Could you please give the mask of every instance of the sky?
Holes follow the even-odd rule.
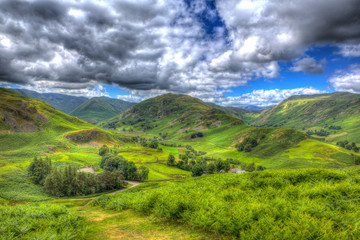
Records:
[[[138,102],[148,98],[167,93],[185,94],[225,106],[243,107],[248,106],[270,107],[293,95],[319,94],[340,91],[360,93],[360,0],[217,0],[126,0],[86,1],[78,0],[50,1],[36,1],[0,0],[0,87],[23,88],[41,92],[53,92],[85,97],[106,96],[134,102]]]

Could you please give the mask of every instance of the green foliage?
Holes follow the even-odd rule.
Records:
[[[346,140],[344,141],[339,141],[335,144],[338,146],[343,147],[341,148],[346,148],[347,150],[351,150],[357,153],[358,153],[360,149],[354,142],[350,143]]]
[[[99,155],[102,156],[103,156],[107,153],[109,153],[109,147],[108,149],[107,145],[103,145],[99,150]]]
[[[327,137],[327,136],[331,133],[323,129],[319,130],[321,131],[314,130],[316,131],[308,130],[306,133],[309,135],[314,135]]]
[[[249,152],[255,147],[259,144],[258,143],[256,139],[252,137],[247,137],[243,139],[243,141],[235,145],[235,146],[238,151],[242,151]]]
[[[196,164],[192,167],[191,172],[191,176],[194,177],[200,176],[204,173],[204,169],[201,165],[197,164]]]
[[[138,172],[139,180],[143,181],[148,179],[149,171],[149,169],[148,168],[144,166],[140,166],[138,169]]]
[[[38,159],[35,157],[33,161],[29,166],[28,169],[29,175],[33,177],[35,183],[38,184],[43,185],[46,177],[50,172],[51,170],[51,160],[46,157],[46,159],[42,159],[41,157]]]
[[[360,202],[355,199],[360,199],[360,171],[357,167],[341,171],[337,170],[310,169],[300,170],[277,170],[239,174],[220,174],[201,177],[195,180],[191,179],[172,184],[163,184],[155,189],[135,192],[125,192],[116,196],[105,196],[93,201],[91,204],[118,211],[126,209],[133,209],[144,214],[150,214],[157,218],[177,221],[211,232],[242,239],[360,239],[360,233],[357,228],[357,220],[360,216]]]
[[[92,194],[109,190],[121,188],[122,186],[122,181],[124,178],[121,172],[117,171],[110,172],[106,171],[96,175],[89,173],[82,172],[78,172],[73,166],[68,166],[63,169],[53,168],[51,172],[47,177],[44,184],[44,191],[52,195],[60,197],[65,196],[81,195],[85,195]]]
[[[64,206],[57,205],[43,204],[36,205],[34,204],[25,204],[27,205],[5,206],[0,206],[0,238],[3,239],[83,239],[87,228],[84,218],[72,212]]]
[[[176,165],[175,164],[175,157],[171,154],[169,154],[169,156],[167,160],[167,165],[172,166]]]

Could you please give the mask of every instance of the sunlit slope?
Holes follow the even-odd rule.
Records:
[[[71,110],[70,115],[75,116],[81,119],[91,123],[95,123],[111,118],[115,116],[121,112],[126,110],[135,104],[117,99],[113,99],[105,97],[95,97],[85,102],[72,111]]]
[[[330,132],[329,141],[346,140],[359,143],[360,141],[360,94],[342,93],[333,93],[331,94],[305,96],[295,96],[283,101],[273,108],[262,111],[259,115],[255,117],[251,124],[255,126],[264,126],[287,127],[302,130],[307,130],[316,127]],[[328,128],[331,126],[340,126],[342,130],[333,130]]]

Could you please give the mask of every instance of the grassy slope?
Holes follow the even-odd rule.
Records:
[[[24,96],[37,99],[42,100],[46,102],[57,109],[58,110],[68,114],[69,113],[77,107],[81,105],[83,103],[89,99],[85,97],[80,97],[61,94],[55,93],[39,93],[34,91],[23,89],[11,89],[19,93]]]
[[[121,129],[134,129],[133,136],[140,135],[150,138],[159,137],[159,133],[168,133],[167,142],[172,143],[193,146],[196,150],[206,152],[207,156],[226,159],[227,158],[238,159],[243,162],[253,162],[274,168],[288,167],[293,168],[314,166],[313,161],[319,158],[319,151],[313,152],[314,148],[304,149],[296,145],[307,138],[304,133],[290,129],[283,128],[265,127],[261,128],[248,126],[244,124],[236,118],[219,110],[215,110],[205,103],[199,100],[188,96],[171,94],[168,94],[150,99],[136,105],[123,113],[107,121],[98,124],[104,127],[111,127]],[[322,146],[320,155],[326,156],[323,161],[319,160],[317,166],[328,167],[339,167],[344,166],[343,158],[349,159],[351,152],[338,148],[334,150],[333,145],[313,140],[317,144]],[[242,141],[247,136],[255,137],[261,144],[255,148],[249,153],[238,152],[235,148],[235,144]],[[198,131],[201,131],[205,137],[194,139],[190,138],[190,134]],[[301,148],[301,152],[306,152],[306,157],[295,153]],[[178,150],[163,148],[171,151],[178,157]],[[295,150],[285,154],[285,151],[295,148]],[[349,161],[344,161],[348,163],[346,166],[354,164]],[[288,165],[285,160],[289,160]]]
[[[87,121],[91,123],[96,123],[111,118],[115,116],[121,112],[124,111],[135,104],[117,99],[113,99],[105,97],[95,97],[85,102],[72,111],[71,110],[70,115],[78,117],[83,120]]]
[[[10,130],[6,128],[5,122],[0,122],[0,129],[7,133],[0,134],[0,197],[14,201],[38,201],[52,198],[44,193],[40,187],[32,183],[27,175],[27,167],[35,156],[49,156],[55,166],[73,165],[77,167],[87,167],[93,164],[96,171],[101,171],[99,166],[100,160],[98,153],[98,147],[103,144],[120,147],[120,151],[125,151],[130,149],[136,152],[143,152],[152,154],[150,155],[142,155],[155,161],[155,154],[160,162],[165,162],[169,154],[165,152],[158,152],[152,149],[137,147],[129,138],[99,129],[92,125],[86,122],[70,116],[58,111],[43,101],[28,98],[20,95],[12,91],[0,88],[0,114],[4,114],[8,109],[18,109],[24,112],[20,114],[13,114],[15,120],[26,127],[26,123],[33,123],[38,120],[31,115],[36,108],[36,114],[43,114],[49,120],[46,122],[41,122],[36,126],[40,126],[33,132],[28,133],[22,132],[16,132],[8,133]],[[150,180],[163,180],[172,178],[150,169]],[[134,155],[127,155],[128,160],[138,160],[136,154],[140,153],[134,153]]]
[[[239,174],[217,174],[174,182],[161,183],[156,188],[142,190],[140,186],[113,196],[102,196],[91,204],[110,210],[120,212],[130,209],[139,213],[152,216],[163,221],[175,221],[186,224],[191,228],[197,228],[220,235],[225,239],[229,238],[248,239],[358,239],[360,235],[358,228],[358,222],[360,210],[360,199],[359,174],[360,169],[357,167],[344,170],[307,169],[303,170],[269,170],[262,172]]]
[[[347,140],[351,142],[355,142],[360,143],[360,94],[342,93],[334,93],[330,94],[305,96],[295,96],[283,101],[273,108],[262,111],[259,115],[253,115],[252,125],[259,126],[269,126],[288,127],[300,130],[305,129],[311,129],[315,127],[324,128],[332,134],[326,139],[332,142],[340,140]],[[326,128],[331,125],[340,126],[344,129],[341,130],[330,130]]]

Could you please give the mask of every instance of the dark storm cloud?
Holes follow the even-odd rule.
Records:
[[[219,96],[231,88],[245,85],[251,80],[259,77],[272,78],[279,76],[279,60],[293,61],[302,57],[293,67],[292,71],[304,71],[310,73],[322,73],[325,64],[311,61],[302,55],[310,45],[317,43],[342,44],[340,54],[351,56],[348,49],[357,49],[360,37],[359,19],[360,5],[357,0],[286,1],[282,0],[255,1],[243,0],[222,0],[209,7],[204,0],[185,2],[177,0],[158,1],[154,0],[75,1],[32,1],[2,0],[0,4],[0,81],[14,83],[29,84],[33,86],[41,85],[45,88],[69,89],[72,94],[76,88],[93,88],[98,84],[116,84],[123,88],[131,90],[133,94],[144,94],[148,90],[148,96],[168,91],[186,93],[200,97]],[[204,26],[204,22],[214,24],[211,26]],[[211,33],[212,38],[206,37]]]
[[[294,66],[290,68],[290,70],[295,72],[302,71],[309,74],[321,74],[325,72],[326,70],[326,60],[324,59],[318,62],[313,58],[309,57],[305,57],[295,62]]]

